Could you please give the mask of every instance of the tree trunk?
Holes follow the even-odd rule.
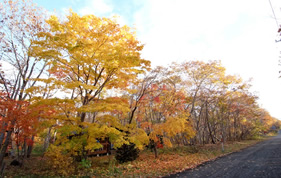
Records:
[[[158,158],[157,143],[153,141],[153,146],[154,144],[153,151],[154,149],[155,158]]]
[[[51,131],[52,127],[50,127],[49,129],[48,127],[48,132],[46,138],[45,138],[43,147],[44,153],[46,151],[49,146],[50,141],[51,137]]]
[[[0,159],[0,166],[1,170],[0,175],[3,175],[4,171],[5,165],[4,159],[6,152],[7,149],[10,141],[11,135],[13,130],[12,129],[8,131],[5,141],[2,147],[1,146]],[[12,124],[14,125],[15,121],[14,120]]]
[[[28,144],[27,153],[27,158],[30,158],[33,147],[34,138],[34,134],[31,139],[31,143]]]
[[[5,137],[6,129],[6,128],[8,124],[7,123],[3,121],[1,124],[2,124],[1,128],[0,139],[0,150],[1,148]]]
[[[11,157],[14,158],[16,157],[16,153],[17,145],[15,139],[15,135],[14,133],[11,137],[11,150],[10,154],[11,152]]]
[[[1,165],[0,170],[0,176],[1,178],[4,177],[4,172],[6,164],[5,162]]]
[[[25,136],[24,143],[24,153],[23,157],[24,159],[27,158],[27,138]]]
[[[212,132],[210,126],[208,114],[208,105],[206,101],[206,108],[205,106],[206,111],[206,115],[205,118],[206,116],[206,121],[209,132],[210,137],[213,144],[215,144],[216,143],[213,137]]]
[[[86,113],[84,112],[82,113],[80,119],[81,117],[81,122],[84,122],[86,117]]]

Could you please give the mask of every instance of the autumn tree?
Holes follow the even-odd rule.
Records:
[[[6,132],[13,128],[13,134],[11,139],[9,142],[14,144],[18,150],[13,150],[14,152],[12,156],[17,156],[17,158],[25,158],[30,156],[32,149],[33,141],[32,137],[34,137],[38,130],[38,125],[39,123],[37,111],[38,108],[35,107],[31,108],[30,106],[30,102],[28,101],[14,100],[10,98],[6,97],[6,95],[2,93],[1,95],[0,104],[1,113],[2,113],[0,117],[1,121],[0,120],[2,127],[4,123],[8,123],[7,127],[2,128],[2,132]],[[14,125],[11,125],[11,120],[16,117],[17,119]]]
[[[201,140],[203,135],[207,132],[212,143],[216,143],[214,135],[215,131],[212,126],[212,119],[213,118],[209,117],[210,102],[212,102],[212,96],[214,96],[219,89],[222,84],[222,80],[225,74],[225,69],[219,61],[210,61],[207,63],[199,61],[189,61],[191,62],[186,62],[182,64],[174,66],[175,70],[182,76],[182,85],[186,87],[184,87],[187,94],[188,100],[186,100],[186,105],[185,109],[189,111],[192,118],[194,122],[194,126],[197,132],[197,139]],[[206,123],[206,125],[201,125],[201,123]]]
[[[145,78],[144,83],[139,89],[136,93],[140,93],[143,89],[144,84],[146,84],[145,92],[142,92],[142,95],[136,95],[141,96],[138,101],[138,107],[135,113],[135,120],[146,132],[149,136],[150,140],[150,146],[154,151],[156,157],[158,156],[157,147],[161,147],[162,143],[167,146],[172,146],[171,140],[178,136],[183,136],[187,138],[190,138],[194,136],[194,132],[191,124],[189,118],[189,113],[185,112],[184,108],[184,104],[185,96],[181,89],[177,87],[179,77],[175,76],[166,68],[158,67],[151,72],[150,77]],[[150,82],[146,81],[149,80]]]
[[[145,133],[131,124],[123,125],[118,116],[111,113],[126,114],[129,110],[128,100],[118,97],[118,90],[127,90],[129,82],[133,81],[137,76],[145,71],[149,67],[150,62],[141,58],[140,55],[143,45],[137,40],[133,31],[128,26],[121,26],[111,19],[105,18],[100,18],[93,15],[80,16],[71,11],[65,20],[58,19],[56,16],[51,16],[47,22],[50,27],[50,32],[44,32],[36,34],[39,40],[34,41],[31,53],[41,59],[46,59],[48,62],[50,77],[47,79],[40,79],[40,81],[47,83],[49,87],[55,88],[59,88],[65,95],[44,102],[51,102],[60,112],[57,118],[60,124],[59,129],[60,133],[58,137],[58,142],[70,150],[78,150],[82,155],[85,149],[93,150],[102,146],[95,139],[100,138],[109,137],[115,147],[119,147],[123,144],[135,143],[138,147],[142,147],[145,138],[141,141],[135,138]],[[70,141],[64,138],[70,135],[80,135],[73,145],[74,140]],[[35,87],[30,91],[35,93],[40,90],[40,87]]]
[[[20,111],[22,108],[21,102],[31,98],[26,92],[26,89],[36,84],[36,81],[31,79],[39,78],[42,74],[46,66],[44,61],[36,56],[32,56],[30,52],[30,47],[32,44],[32,40],[37,39],[36,33],[41,32],[45,30],[44,14],[43,10],[33,5],[31,1],[26,1],[16,0],[14,1],[11,0],[7,1],[0,2],[0,71],[0,78],[1,84],[0,86],[1,92],[5,94],[2,99],[12,100],[16,103],[15,107]],[[3,117],[1,128],[0,139],[0,166],[4,167],[3,158],[5,153],[13,132],[16,125],[20,128],[18,120],[20,115],[16,115],[12,117],[8,117],[9,110],[1,116]]]
[[[201,61],[191,61],[180,64],[173,64],[172,68],[176,75],[178,75],[181,79],[180,85],[184,88],[185,94],[185,110],[189,112],[193,121],[193,125],[196,132],[196,137],[190,140],[195,144],[198,143],[202,144],[209,143],[215,143],[227,140],[238,140],[248,138],[255,133],[253,129],[258,127],[257,117],[258,117],[255,111],[259,108],[256,101],[258,98],[249,91],[250,86],[250,82],[244,82],[240,77],[228,75],[225,74],[225,69],[219,61],[210,61],[206,63]]]

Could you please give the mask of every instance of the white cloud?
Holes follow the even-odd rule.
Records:
[[[220,60],[230,74],[239,74],[246,80],[253,77],[253,86],[252,91],[257,91],[260,98],[259,103],[275,117],[281,118],[281,79],[278,79],[278,71],[281,70],[278,65],[280,46],[279,49],[274,41],[276,38],[277,27],[268,1],[244,0],[199,0],[195,1],[179,0],[142,0],[144,1],[133,0],[134,5],[138,7],[138,11],[132,12],[133,22],[129,22],[137,27],[137,36],[145,45],[142,55],[145,58],[152,61],[153,66],[158,65],[167,65],[173,61],[180,62],[186,60]],[[108,0],[87,0],[87,6],[79,10],[79,13],[83,15],[91,13],[100,16],[111,16],[114,14],[118,4],[114,4]],[[281,20],[281,4],[280,0],[271,0],[276,16]],[[118,14],[120,17],[118,21],[121,25],[128,24],[130,17]]]
[[[103,15],[111,13],[113,10],[113,8],[110,2],[111,1],[101,0],[86,0],[86,4],[88,5],[79,10],[79,13],[82,15],[92,14],[97,15]]]
[[[3,74],[7,77],[6,78],[10,79],[14,79],[13,78],[17,72],[17,69],[9,63],[3,60],[0,61],[0,67],[1,65],[0,69],[5,73]]]
[[[134,15],[135,22],[139,39],[146,45],[143,51],[143,57],[152,61],[152,65],[166,65],[173,61],[179,62],[185,60],[220,60],[230,74],[239,74],[246,80],[253,76],[253,91],[258,91],[260,98],[259,102],[275,117],[281,118],[281,79],[278,79],[278,71],[281,69],[278,65],[278,53],[281,49],[277,50],[275,40],[277,29],[268,1],[242,0],[229,1],[221,0],[215,0],[211,1],[207,0],[188,1],[184,0],[145,0],[143,6]],[[281,18],[280,14],[281,2],[277,0],[271,0],[275,10],[276,16]]]
[[[173,60],[186,59],[191,57],[196,58],[212,57],[221,56],[220,52],[213,56],[208,55],[206,52],[214,53],[214,51],[209,49],[216,47],[224,47],[227,39],[232,37],[224,33],[228,32],[231,36],[231,31],[235,31],[237,29],[231,29],[231,25],[235,27],[234,23],[242,19],[240,15],[247,12],[246,7],[240,7],[240,5],[248,5],[243,1],[230,3],[229,1],[226,2],[222,0],[206,1],[201,0],[195,1],[190,1],[178,0],[174,1],[164,0],[155,0],[153,1],[147,1],[147,8],[144,8],[137,12],[135,16],[137,28],[142,41],[147,44],[144,50],[144,54],[146,57],[151,56],[158,56],[157,58],[153,58],[154,63],[157,63],[157,59],[163,63],[163,59],[168,62],[173,56]],[[254,13],[247,13],[251,15],[257,15]],[[174,54],[169,55],[169,51]]]
[[[120,14],[113,13],[114,9],[112,2],[109,0],[86,0],[86,5],[88,6],[85,6],[79,9],[78,11],[81,15],[85,15],[92,14],[98,16],[104,17],[104,16],[108,17],[113,18],[117,21],[117,23],[123,26],[128,24],[128,20],[123,16]]]
[[[117,23],[121,25],[121,26],[128,25],[128,21],[124,16],[111,14],[111,17],[114,17],[116,19]]]

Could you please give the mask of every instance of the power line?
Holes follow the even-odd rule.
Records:
[[[280,27],[275,14],[271,1],[272,0],[269,0],[270,5],[272,10],[273,15],[276,22],[278,29]]]

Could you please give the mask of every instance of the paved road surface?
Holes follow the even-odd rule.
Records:
[[[217,160],[206,163],[194,169],[185,171],[168,177],[175,177],[206,178],[216,178],[214,177],[223,178],[281,178],[281,132],[279,135],[269,140],[260,143],[256,145],[243,150],[239,152],[234,153],[224,157],[218,158]]]

